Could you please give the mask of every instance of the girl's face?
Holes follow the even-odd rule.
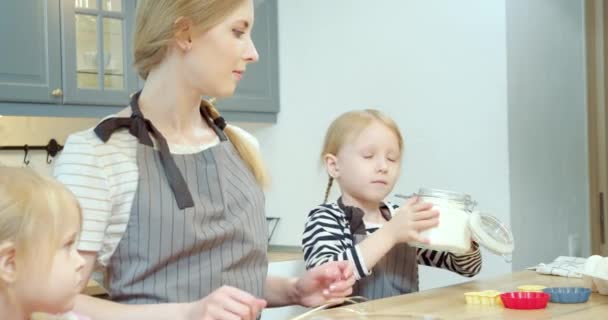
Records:
[[[330,155],[333,159],[326,158],[330,175],[334,177],[341,189],[343,195],[345,194],[361,202],[377,203],[385,199],[392,190],[400,173],[401,152],[397,136],[390,128],[378,121],[374,121],[350,141],[342,146],[335,157]]]
[[[192,33],[190,48],[184,52],[184,73],[189,84],[198,91],[207,96],[222,97],[229,96],[233,94],[249,63],[257,62],[259,58],[258,53],[251,38],[251,32],[254,21],[254,9],[253,0],[246,0],[231,14],[221,23],[202,34]]]
[[[76,222],[66,228],[62,236],[59,248],[54,247],[51,256],[50,265],[43,265],[44,261],[36,261],[29,257],[26,265],[17,266],[17,279],[15,289],[15,293],[25,312],[63,313],[73,309],[75,299],[83,286],[82,268],[85,262],[76,249],[76,240],[81,228]]]

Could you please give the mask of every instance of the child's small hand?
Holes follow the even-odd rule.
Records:
[[[248,293],[236,288],[228,286],[222,286],[214,291],[203,299],[187,304],[187,319],[192,320],[217,320],[224,319],[247,320],[255,320],[262,310],[266,305],[266,301],[255,297]]]
[[[433,205],[431,203],[421,202],[417,196],[409,199],[400,207],[392,218],[386,225],[389,229],[396,243],[411,242],[418,242],[428,244],[428,239],[421,237],[420,233],[438,225],[439,221],[439,212],[432,209]]]

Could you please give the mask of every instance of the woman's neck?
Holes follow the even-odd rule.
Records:
[[[14,303],[7,294],[0,292],[0,314],[3,320],[25,320],[29,319],[29,316],[26,316],[26,314],[18,304]]]
[[[160,65],[149,74],[139,99],[139,105],[144,116],[154,124],[170,143],[188,145],[197,145],[215,139],[215,135],[200,115],[200,109],[201,93],[188,85],[183,76],[179,74],[179,68],[172,68],[171,59]]]

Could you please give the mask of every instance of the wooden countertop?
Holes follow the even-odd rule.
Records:
[[[301,248],[298,246],[288,246],[270,245],[268,249],[268,257],[269,263],[278,262],[282,262],[298,260],[303,261],[303,254]],[[99,283],[94,280],[90,280],[87,286],[83,292],[84,294],[97,296],[100,295],[105,295],[107,292]]]
[[[534,310],[513,310],[498,306],[466,305],[463,293],[472,291],[495,290],[504,292],[517,291],[517,287],[524,284],[541,285],[549,287],[564,286],[582,286],[582,279],[554,276],[540,275],[533,271],[521,271],[491,279],[470,281],[462,284],[367,302],[349,306],[320,311],[303,318],[308,320],[361,319],[452,319],[562,319],[584,320],[589,319],[608,319],[608,297],[594,292],[588,302],[581,304],[565,304],[549,303],[546,309]],[[376,316],[360,316],[346,309],[378,314]]]
[[[288,246],[270,245],[268,249],[268,257],[269,263],[278,262],[298,260],[302,261],[304,260],[303,256],[303,252],[300,246]]]

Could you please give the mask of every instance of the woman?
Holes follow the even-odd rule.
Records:
[[[250,36],[253,23],[253,0],[144,0],[139,1],[134,45],[135,65],[145,82],[144,89],[133,96],[129,107],[116,115],[105,119],[95,128],[71,135],[55,168],[55,176],[72,190],[83,207],[83,229],[78,247],[86,262],[86,279],[96,265],[106,268],[108,286],[113,302],[82,296],[76,301],[76,311],[96,319],[254,319],[263,307],[295,304],[314,306],[350,294],[354,281],[351,268],[344,262],[328,264],[308,272],[298,279],[267,277],[267,235],[262,187],[267,179],[258,152],[255,139],[241,129],[226,124],[212,104],[200,100],[201,96],[225,97],[233,93],[248,64],[259,60]]]

